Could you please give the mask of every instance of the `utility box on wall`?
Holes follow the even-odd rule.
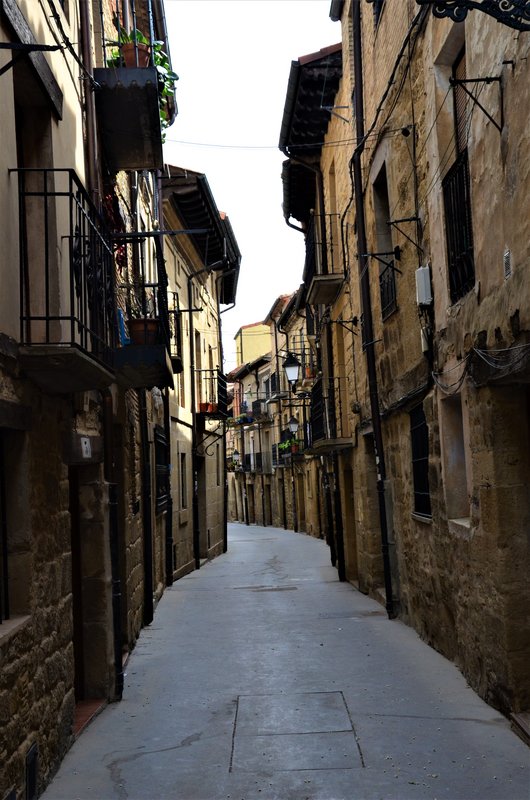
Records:
[[[101,436],[85,435],[73,431],[63,437],[63,459],[64,463],[70,466],[99,463],[103,461],[103,440]]]
[[[430,306],[433,300],[431,284],[430,267],[429,265],[419,267],[416,271],[416,301],[419,306]]]

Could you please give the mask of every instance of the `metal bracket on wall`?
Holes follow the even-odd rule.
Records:
[[[450,78],[449,81],[452,86],[460,86],[477,106],[478,106],[495,127],[501,132],[504,125],[503,96],[503,90],[500,76],[488,76],[488,77],[468,79],[458,79]],[[497,122],[478,100],[468,89],[465,84],[470,83],[483,83],[490,84],[494,82],[498,82],[500,95],[500,108],[501,120],[500,124]]]
[[[399,226],[400,224],[408,222],[415,222],[416,224],[420,221],[418,215],[410,217],[392,220],[389,221],[388,224],[396,228],[401,235],[402,235],[415,246],[418,251],[422,253],[424,252],[423,248],[403,230]]]
[[[362,254],[361,258],[374,258],[387,267],[400,274],[401,276],[402,271],[394,265],[394,261],[401,261],[401,248],[397,245],[393,251],[381,252],[371,252]],[[387,261],[388,256],[392,256],[394,260]]]
[[[11,68],[20,60],[31,52],[44,51],[56,51],[62,49],[60,45],[25,44],[25,43],[16,42],[14,43],[0,43],[0,49],[7,49],[12,51],[16,51],[16,55],[0,69],[0,76],[7,72]]]

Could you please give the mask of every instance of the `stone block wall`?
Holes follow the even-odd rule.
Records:
[[[12,599],[11,618],[0,626],[0,763],[0,797],[13,788],[22,795],[24,791],[25,758],[30,746],[37,744],[39,755],[39,786],[53,772],[70,744],[74,703],[73,680],[72,617],[69,498],[67,471],[62,461],[61,444],[61,424],[68,411],[64,404],[33,396],[33,416],[31,430],[27,432],[10,432],[5,450],[8,507],[9,545],[14,557],[10,559],[10,583],[21,583]],[[26,587],[29,592],[21,592],[20,587]]]

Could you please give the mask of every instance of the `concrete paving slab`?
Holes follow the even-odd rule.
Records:
[[[323,541],[279,529],[230,525],[228,553],[182,579],[164,593],[151,626],[143,631],[128,664],[124,699],[99,715],[70,750],[52,784],[44,794],[45,800],[264,800],[530,800],[530,750],[511,730],[507,720],[477,697],[453,665],[421,641],[412,629],[397,621],[389,621],[380,605],[338,580]]]
[[[255,695],[243,696],[239,698],[235,731],[236,736],[253,735],[257,736],[275,734],[351,731],[352,727],[343,697],[340,692],[301,693],[276,695]]]
[[[347,732],[291,734],[237,737],[235,744],[232,771],[262,772],[309,771],[361,768],[362,764],[353,731]]]

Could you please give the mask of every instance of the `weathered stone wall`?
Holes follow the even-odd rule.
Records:
[[[391,509],[389,534],[395,542],[394,575],[402,614],[428,642],[456,661],[470,682],[487,700],[505,711],[529,708],[528,672],[523,665],[529,654],[528,626],[524,618],[529,589],[519,565],[528,563],[528,418],[527,391],[520,384],[528,379],[527,347],[530,302],[527,274],[530,261],[526,188],[530,160],[525,111],[530,86],[526,69],[527,42],[479,12],[469,15],[465,27],[427,17],[409,63],[406,49],[380,114],[376,136],[368,141],[363,162],[368,249],[373,251],[377,239],[372,184],[382,164],[386,164],[391,218],[419,216],[421,227],[409,222],[401,226],[422,250],[394,229],[391,243],[403,248],[396,276],[397,312],[382,323],[376,265],[370,267],[378,382]],[[480,100],[495,119],[505,121],[501,133],[476,106],[469,118],[469,149],[476,280],[475,289],[453,305],[449,297],[441,180],[454,158],[452,95],[449,84],[451,65],[466,40],[467,76],[500,75],[505,103],[501,109],[499,83],[481,87]],[[364,69],[367,130],[381,100],[416,5],[386,1],[377,29],[363,5]],[[376,595],[382,579],[373,451],[369,433],[354,450],[356,540],[360,588]],[[409,410],[422,401],[429,431],[429,477],[432,519],[414,515]],[[433,365],[442,388],[432,387],[429,361],[423,356],[413,274],[420,263],[432,264],[434,316],[424,315],[420,323],[425,329],[434,322]],[[448,461],[456,430],[450,419],[455,402],[461,410],[464,465],[459,491],[469,510],[454,520],[455,488]],[[359,336],[354,342],[363,429],[368,429],[369,411],[365,362]],[[520,348],[504,381],[512,386],[495,386],[503,350],[515,345]],[[357,276],[351,271],[351,292],[354,314],[359,310]],[[472,348],[495,349],[488,365]],[[505,252],[511,254],[511,275],[504,277]],[[414,122],[416,128],[405,138],[400,130]],[[466,358],[476,385],[465,376]],[[349,48],[349,24],[343,18],[343,33],[347,30]]]
[[[13,598],[11,619],[3,623],[0,630],[0,715],[0,761],[4,767],[0,774],[0,795],[4,796],[12,786],[22,794],[24,790],[24,761],[29,747],[36,742],[39,752],[39,781],[41,785],[49,773],[53,772],[70,743],[74,701],[73,688],[73,673],[69,494],[67,470],[62,460],[61,433],[63,421],[69,414],[68,404],[51,400],[30,389],[24,393],[26,401],[32,404],[31,431],[6,433],[4,437],[8,507],[11,581],[19,581],[30,590],[24,598],[17,587],[17,596]]]

